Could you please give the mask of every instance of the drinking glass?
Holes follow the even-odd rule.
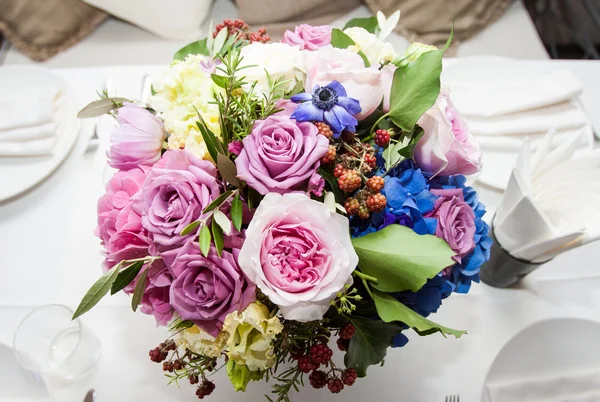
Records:
[[[100,343],[94,333],[78,319],[72,321],[73,311],[65,306],[56,304],[39,307],[28,314],[19,325],[14,336],[14,350],[16,358],[24,368],[35,373],[47,374],[67,380],[75,379],[83,376],[91,371],[99,360],[101,351]]]

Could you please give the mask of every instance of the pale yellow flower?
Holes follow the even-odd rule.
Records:
[[[396,57],[395,50],[391,44],[380,39],[375,35],[369,32],[365,29],[361,27],[352,27],[344,30],[344,33],[350,37],[355,43],[355,45],[349,46],[347,49],[356,53],[362,51],[372,65],[376,65],[377,63],[392,62]]]
[[[410,63],[415,61],[423,55],[423,54],[439,50],[437,47],[428,45],[421,43],[416,42],[410,44],[401,58],[399,63],[396,65],[399,67],[404,67]]]
[[[229,334],[221,332],[217,338],[212,336],[200,328],[195,325],[178,333],[175,337],[175,342],[181,347],[189,350],[195,353],[210,357],[218,357],[222,352]]]
[[[157,116],[162,119],[169,134],[168,145],[169,149],[184,148],[198,157],[203,158],[207,157],[207,149],[197,125],[199,112],[208,126],[216,135],[220,135],[219,115],[218,106],[213,103],[213,94],[220,90],[213,82],[209,73],[201,68],[201,63],[206,60],[208,56],[198,55],[188,55],[184,61],[175,60],[167,71],[153,83],[153,88],[156,94],[150,97],[149,103],[152,108],[157,111]]]
[[[227,340],[227,353],[229,357],[239,364],[246,365],[250,371],[264,370],[270,367],[274,364],[274,352],[272,343],[276,336],[283,330],[283,326],[276,316],[269,318],[269,312],[266,306],[259,302],[254,302],[248,306],[242,313],[234,312],[230,313],[226,318],[223,327],[223,332],[227,332],[229,336]]]

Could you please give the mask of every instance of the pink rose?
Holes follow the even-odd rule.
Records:
[[[330,44],[331,40],[332,28],[329,26],[313,26],[306,24],[302,24],[295,27],[294,33],[286,29],[281,42],[293,46],[298,46],[302,49],[305,49],[313,51],[319,48]]]
[[[476,230],[475,223],[475,216],[471,207],[465,202],[462,189],[458,188],[445,190],[433,189],[431,191],[434,195],[440,197],[435,201],[434,210],[427,216],[437,218],[438,222],[435,235],[445,240],[456,254],[453,259],[460,263],[462,258],[471,252],[475,246],[474,238]]]
[[[392,64],[387,64],[381,69],[380,78],[380,83],[381,89],[383,93],[383,112],[385,113],[389,112],[390,108],[390,101],[392,84],[393,80],[393,76],[397,67]]]
[[[304,322],[321,319],[330,306],[331,301],[346,283],[351,283],[351,275],[359,261],[352,245],[348,229],[349,223],[347,218],[329,210],[325,204],[312,200],[306,194],[294,193],[282,195],[270,193],[262,200],[246,232],[246,239],[240,253],[239,259],[240,267],[246,275],[271,301],[279,306],[284,318]]]
[[[160,157],[164,139],[166,134],[162,121],[147,110],[139,106],[132,103],[125,103],[124,106],[118,109],[117,118],[119,124],[112,132],[110,136],[110,147],[107,152],[108,164],[114,168],[127,170],[142,165],[150,165],[158,161]]]
[[[239,156],[240,152],[241,153],[243,146],[241,141],[239,140],[232,140],[228,145],[228,151],[234,155]]]
[[[305,91],[311,94],[316,84],[323,86],[335,81],[340,82],[347,92],[347,96],[358,100],[362,111],[353,117],[360,121],[375,111],[382,101],[383,93],[380,84],[380,71],[375,67],[366,68],[363,59],[357,54],[345,49],[341,49],[325,46],[313,52],[309,51],[303,52],[308,67],[307,78],[305,82]]]
[[[424,134],[417,144],[414,154],[414,159],[422,170],[433,175],[455,175],[460,174],[467,175],[476,173],[480,168],[482,155],[479,145],[469,131],[466,122],[460,115],[450,99],[448,91],[442,90],[435,104],[416,122],[424,129]]]
[[[298,106],[298,104],[288,99],[280,99],[276,102],[275,107],[276,109],[280,109],[281,110],[273,115],[284,116],[291,116],[295,110]]]
[[[310,180],[320,165],[320,160],[328,150],[329,140],[324,136],[318,134],[318,130],[314,124],[306,122],[298,123],[286,116],[278,115],[273,115],[264,120],[256,120],[251,134],[243,139],[243,149],[235,161],[239,178],[247,182],[249,186],[264,195],[270,192],[283,193],[294,191],[307,191]]]

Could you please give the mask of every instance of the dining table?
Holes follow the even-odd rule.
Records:
[[[389,349],[383,367],[373,366],[368,369],[368,376],[337,395],[307,386],[290,396],[292,401],[361,401],[377,399],[387,401],[442,402],[447,395],[460,395],[461,402],[479,402],[481,398],[487,372],[499,351],[516,333],[537,322],[556,317],[576,317],[600,321],[600,243],[591,243],[561,255],[545,264],[510,289],[497,289],[482,283],[473,283],[469,294],[456,294],[444,301],[438,313],[431,316],[434,321],[452,328],[467,330],[467,334],[457,339],[437,333],[421,337],[412,331],[406,331],[410,340],[403,348]],[[101,274],[102,255],[100,241],[95,235],[97,199],[103,194],[107,173],[105,154],[110,130],[115,123],[111,116],[104,116],[99,123],[100,146],[94,153],[84,153],[90,131],[94,129],[92,120],[80,120],[79,138],[70,154],[58,169],[42,183],[15,198],[0,204],[0,343],[11,346],[16,328],[25,315],[35,307],[50,304],[61,304],[75,308],[87,290]],[[99,338],[102,350],[98,365],[88,377],[69,382],[48,380],[46,386],[53,400],[59,402],[81,401],[89,389],[96,389],[96,402],[179,402],[196,400],[194,386],[183,382],[169,385],[160,365],[149,361],[148,352],[169,336],[166,328],[157,326],[153,317],[133,312],[127,295],[118,294],[104,299],[81,318]],[[62,68],[51,70],[70,86],[82,107],[97,97],[96,91],[107,78],[111,79],[118,96],[139,99],[144,75],[157,75],[167,66],[153,65]],[[542,71],[558,68],[569,69],[583,84],[582,102],[596,131],[600,130],[600,61],[531,60],[525,62]],[[273,383],[250,383],[245,394],[237,394],[226,378],[225,369],[215,373],[217,387],[209,399],[216,402],[236,400],[263,401]],[[500,202],[502,193],[474,183],[490,217]],[[0,402],[3,394],[2,370],[17,370],[0,362]],[[342,353],[336,351],[335,358],[342,363]]]

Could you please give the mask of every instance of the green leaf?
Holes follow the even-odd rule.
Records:
[[[210,75],[212,79],[215,84],[220,87],[226,89],[229,83],[227,77],[220,75],[214,74],[214,73]]]
[[[194,54],[210,55],[210,53],[206,43],[207,41],[205,38],[200,40],[196,41],[189,44],[180,49],[175,53],[174,58],[176,60],[185,60],[187,55],[196,55]]]
[[[136,284],[134,292],[132,297],[131,306],[134,312],[135,311],[140,303],[144,294],[148,272],[148,266],[141,274]]]
[[[227,216],[222,212],[220,210],[216,210],[213,215],[213,218],[220,227],[223,230],[224,234],[229,235],[231,234],[231,222]]]
[[[285,98],[288,99],[295,95],[299,94],[304,92],[304,85],[303,81],[297,81],[293,88],[292,89],[288,94],[286,94]]]
[[[332,31],[332,35],[331,44],[333,47],[338,48],[345,49],[351,46],[355,45],[355,42],[346,34],[340,29],[334,28]]]
[[[217,222],[213,216],[212,225],[212,231],[213,241],[219,257],[221,256],[224,244],[224,238],[223,231],[220,226]]]
[[[371,66],[371,64],[367,57],[362,50],[359,50],[358,53],[358,55],[362,58],[366,68]]]
[[[245,392],[247,384],[251,381],[257,381],[263,379],[264,372],[260,371],[250,371],[246,365],[238,364],[233,361],[233,359],[229,359],[226,366],[227,374],[230,380],[236,391],[240,391]]]
[[[347,22],[343,29],[344,31],[348,28],[355,27],[359,27],[363,28],[369,32],[375,34],[378,29],[378,24],[377,19],[374,15],[373,17],[363,18],[354,18]]]
[[[91,287],[82,299],[72,318],[74,320],[88,311],[96,305],[107,293],[116,279],[120,271],[121,263],[119,263],[102,275]]]
[[[382,156],[385,162],[385,166],[386,170],[390,169],[394,166],[401,161],[402,157],[399,150],[403,149],[404,145],[402,142],[398,142],[389,145],[383,152]]]
[[[186,320],[181,320],[181,318],[177,318],[179,319],[169,327],[169,331],[172,332],[179,330],[183,330],[189,328],[190,328],[195,325],[192,321]]]
[[[201,221],[194,221],[188,225],[182,230],[180,234],[181,236],[185,236],[190,234],[194,232],[197,228],[200,225]]]
[[[399,150],[399,154],[404,157],[408,159],[412,159],[414,152],[416,146],[421,137],[423,136],[424,132],[422,128],[418,126],[416,126],[409,143],[407,146]]]
[[[364,236],[352,239],[353,246],[359,258],[358,266],[362,272],[378,279],[378,283],[373,285],[376,289],[386,292],[396,292],[406,290],[417,291],[425,284],[427,280],[435,276],[446,267],[453,264],[451,257],[455,254],[444,240],[432,235],[419,235],[409,228],[398,224],[393,224],[380,231],[371,233]]]
[[[210,250],[211,240],[211,233],[206,223],[203,223],[199,236],[199,245],[201,253],[206,257],[207,257]]]
[[[208,151],[213,161],[216,161],[219,153],[216,143],[218,141],[214,135],[206,126],[203,120],[196,122],[205,143]],[[201,115],[198,113],[199,117]]]
[[[122,269],[119,273],[116,279],[113,283],[111,287],[111,296],[123,289],[133,281],[137,276],[144,264],[144,261],[138,261]]]
[[[349,319],[356,328],[356,332],[351,338],[349,347],[344,359],[344,362],[347,368],[355,368],[359,377],[365,377],[368,366],[379,364],[386,356],[387,349],[392,343],[394,337],[401,329],[395,325],[389,324],[379,320],[373,320],[357,316],[350,316]]]
[[[231,196],[233,190],[229,190],[223,193],[207,206],[202,212],[204,214],[213,210],[219,207]]]
[[[390,99],[390,107],[389,116],[392,121],[404,131],[412,131],[418,119],[429,109],[433,106],[440,92],[440,77],[442,70],[442,56],[452,41],[453,34],[451,34],[444,48],[436,51],[425,53],[416,60],[402,67],[397,68],[393,77]]]
[[[373,297],[377,310],[378,314],[384,322],[388,323],[393,322],[401,322],[415,329],[421,335],[427,335],[439,332],[444,336],[452,335],[459,339],[466,331],[455,330],[440,325],[422,316],[408,307],[401,303],[390,295],[374,290]]]
[[[231,209],[231,219],[236,230],[240,231],[241,229],[243,217],[243,205],[240,199],[239,194],[236,194],[232,202]]]
[[[248,198],[247,200],[248,206],[250,210],[254,209],[258,207],[260,202],[263,198],[262,195],[252,188],[248,186]]]
[[[319,168],[318,172],[325,180],[329,184],[331,192],[334,194],[336,202],[343,205],[345,200],[344,196],[338,185],[337,180],[333,175],[331,171],[323,168]]]
[[[241,187],[242,183],[237,177],[237,169],[235,163],[226,156],[220,153],[217,157],[217,166],[219,171],[221,175],[228,183],[237,188]]]
[[[97,100],[90,103],[83,108],[78,112],[77,117],[81,119],[88,118],[98,117],[118,108],[121,107],[124,102],[130,102],[130,100],[126,98],[118,97],[110,98]]]

